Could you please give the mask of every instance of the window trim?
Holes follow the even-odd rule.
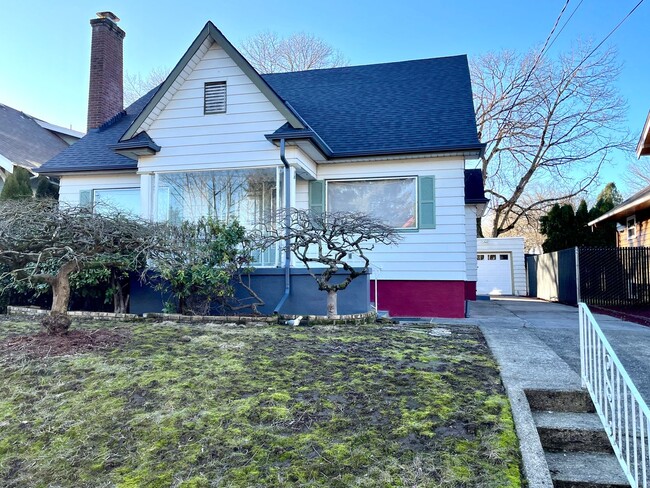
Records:
[[[419,177],[416,175],[403,175],[399,176],[380,177],[364,178],[343,178],[327,179],[323,180],[325,185],[324,192],[324,210],[329,213],[329,204],[328,191],[329,183],[348,182],[388,181],[389,180],[412,180],[415,188],[414,214],[415,218],[415,226],[406,228],[399,227],[393,228],[393,229],[399,232],[415,232],[420,230],[419,207],[420,198],[419,191]]]
[[[97,192],[113,192],[134,191],[138,192],[139,199],[137,212],[133,214],[138,217],[142,217],[142,188],[139,186],[134,186],[132,187],[121,187],[99,188],[94,188],[90,189],[91,193],[91,200],[93,208],[93,212],[95,212],[98,204],[97,196]]]
[[[637,238],[636,223],[636,217],[637,216],[633,215],[626,218],[626,235],[628,240]],[[630,235],[630,229],[634,232]],[[632,223],[632,227],[630,227],[630,223]]]
[[[223,81],[217,81],[205,82],[204,85],[203,102],[204,100],[203,111],[203,115],[214,115],[223,114],[227,113],[227,104],[228,100],[227,93],[227,83],[224,79]],[[208,93],[209,88],[214,86],[223,86],[223,110],[213,111],[208,111],[208,107],[207,103]]]

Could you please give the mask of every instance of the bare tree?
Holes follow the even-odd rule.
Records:
[[[5,201],[0,204],[0,212],[3,217],[0,223],[0,261],[9,269],[3,274],[13,282],[25,281],[49,284],[52,288],[53,298],[51,309],[52,314],[66,315],[70,298],[70,274],[93,267],[114,266],[133,269],[143,259],[148,249],[155,245],[155,237],[149,226],[117,211],[109,213],[100,213],[84,207],[59,207],[54,201],[34,200],[30,201]],[[58,332],[65,332],[69,326],[69,321],[63,322]]]
[[[650,157],[643,157],[638,160],[631,161],[627,166],[623,178],[624,182],[631,191],[632,192],[636,192],[644,189],[650,186]]]
[[[289,209],[288,237],[283,229],[272,225],[260,239],[262,247],[266,247],[289,238],[291,251],[305,266],[318,285],[319,290],[327,292],[327,316],[332,319],[338,314],[337,301],[337,292],[346,288],[353,280],[367,272],[370,264],[367,252],[372,250],[377,243],[389,245],[397,244],[401,238],[396,230],[365,214],[345,212],[323,213],[314,213],[306,210]],[[279,212],[278,221],[284,221],[286,214],[284,210]],[[340,281],[334,282],[334,276],[344,276]]]
[[[139,73],[134,73],[126,72],[124,79],[124,86],[123,91],[124,101],[124,105],[128,106],[140,98],[152,89],[164,82],[170,72],[170,68],[158,67],[152,69],[144,76]]]
[[[581,45],[553,60],[541,58],[534,52],[521,56],[509,51],[486,55],[473,61],[471,67],[477,124],[487,148],[480,162],[486,191],[490,197],[493,222],[486,235],[496,237],[514,229],[525,216],[583,192],[594,182],[602,165],[608,163],[614,150],[628,148],[631,142],[629,135],[623,128],[626,105],[614,85],[621,70],[613,50],[595,52],[587,45]],[[552,193],[537,199],[529,198],[531,186],[553,189]]]
[[[241,46],[242,53],[258,72],[264,73],[290,72],[314,69],[347,66],[350,62],[342,53],[323,40],[311,34],[302,32],[292,34],[286,37],[281,37],[275,32],[265,31],[246,39]]]

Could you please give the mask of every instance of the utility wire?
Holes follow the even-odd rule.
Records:
[[[570,0],[566,0],[566,1],[545,41],[544,45],[536,57],[531,68],[529,69],[523,82],[521,85],[519,90],[509,108],[504,118],[502,125],[505,125],[510,117],[515,107],[529,80],[541,59],[547,50],[551,39],[568,5]],[[510,83],[514,83],[514,79],[513,81]]]
[[[627,14],[595,47],[576,67],[571,74],[575,73],[584,63],[618,30],[621,26],[638,8],[645,0],[640,0]]]
[[[576,12],[582,4],[584,0],[581,0],[572,12],[569,17],[565,22],[553,39],[549,45],[547,51],[551,48],[557,39],[571,20],[575,14]]]

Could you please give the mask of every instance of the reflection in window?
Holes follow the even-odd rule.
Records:
[[[136,217],[140,217],[141,202],[140,199],[140,188],[130,188],[128,189],[108,189],[94,190],[93,195],[93,202],[95,206],[95,211],[99,213],[107,213],[115,210],[128,213]]]
[[[477,255],[477,260],[484,260],[485,256],[481,254]]]
[[[168,220],[172,222],[195,221],[202,217],[212,217],[227,223],[236,220],[246,227],[251,228],[271,219],[276,210],[276,168],[262,168],[264,169],[170,173],[158,174],[157,207],[157,220]]]
[[[195,221],[202,217],[212,217],[228,224],[236,220],[245,227],[251,229],[266,223],[273,225],[277,206],[278,180],[276,168],[260,168],[262,169],[166,173],[157,174],[157,184],[156,215],[158,220],[179,223],[183,221]],[[258,251],[254,257],[253,265],[262,266],[276,264],[277,247],[272,247],[263,252]]]
[[[417,228],[416,178],[397,178],[393,179],[344,181],[327,181],[327,211],[332,212],[343,211],[364,213],[381,220],[386,224],[394,228]]]
[[[506,254],[501,254],[500,256],[500,260],[508,260],[508,255]]]
[[[496,255],[488,255],[488,260],[496,260]]]

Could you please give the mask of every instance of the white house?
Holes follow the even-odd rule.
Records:
[[[465,159],[476,159],[484,148],[477,136],[467,58],[463,56],[277,74],[260,75],[211,22],[207,23],[165,82],[123,111],[120,99],[111,107],[89,105],[89,135],[44,165],[40,172],[61,177],[60,200],[73,204],[108,201],[152,219],[191,219],[208,214],[254,226],[279,207],[364,211],[402,230],[403,241],[396,247],[377,246],[371,254],[373,273],[362,302],[377,301],[377,307],[395,316],[464,316],[465,301],[476,297],[476,215],[485,201],[480,173],[465,170]],[[123,34],[113,14],[103,13],[93,21],[93,55],[121,60]],[[108,84],[104,78],[121,77],[121,66],[104,68],[107,72],[92,74],[103,63],[91,63],[91,100]],[[277,250],[259,257],[258,270],[276,270],[284,265]],[[275,285],[266,295],[277,303],[285,288]],[[112,101],[116,90],[99,99]],[[301,272],[292,262],[292,274]],[[97,37],[104,51],[94,45]]]

